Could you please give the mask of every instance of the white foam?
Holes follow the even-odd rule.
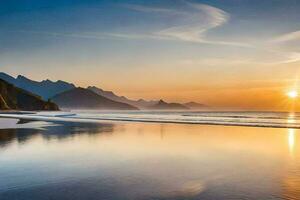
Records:
[[[57,121],[64,122],[101,123],[104,121],[120,121],[143,122],[168,123],[204,124],[219,125],[251,126],[264,127],[293,128],[300,128],[300,121],[297,115],[290,116],[288,113],[276,113],[262,112],[258,113],[250,112],[202,112],[154,112],[147,111],[147,112],[140,111],[130,112],[91,112],[85,111],[83,112],[40,112],[36,113],[8,114],[9,113],[0,114],[0,117],[9,118],[57,122]]]

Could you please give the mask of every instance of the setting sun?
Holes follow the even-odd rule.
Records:
[[[298,92],[294,90],[293,91],[289,91],[287,94],[288,97],[291,98],[296,98],[298,96]]]

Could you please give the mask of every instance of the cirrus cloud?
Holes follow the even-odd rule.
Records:
[[[207,36],[209,31],[224,25],[229,21],[230,17],[229,13],[225,12],[225,11],[215,7],[205,4],[185,2],[184,0],[184,6],[177,8],[165,8],[149,7],[138,5],[122,5],[126,8],[140,12],[148,13],[158,15],[164,20],[169,17],[171,18],[173,23],[165,27],[145,33],[140,34],[120,33],[111,35],[129,38],[138,38],[136,39],[146,38],[166,40],[174,40],[187,42],[200,43],[212,44],[219,45],[227,45],[245,47],[251,47],[251,45],[249,44],[233,41],[226,41],[213,39],[209,39]]]
[[[294,31],[292,32],[286,33],[277,37],[272,40],[272,42],[277,43],[289,42],[291,41],[300,40],[300,30],[296,30],[298,31]]]

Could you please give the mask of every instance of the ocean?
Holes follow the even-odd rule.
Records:
[[[299,114],[267,112],[176,112],[172,111],[160,112],[125,112],[71,111],[73,112],[6,113],[0,115],[0,200],[7,200],[15,199],[22,200],[51,200],[55,199],[77,200],[81,199],[110,200],[225,200],[242,199],[249,200],[266,199],[291,200],[300,199],[300,129]]]

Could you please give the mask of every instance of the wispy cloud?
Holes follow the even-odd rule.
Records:
[[[77,33],[71,32],[60,32],[42,31],[38,31],[20,30],[14,30],[12,31],[7,31],[5,32],[18,33],[33,34],[50,36],[53,37],[70,37],[77,38],[94,39],[107,39],[108,37],[109,36],[104,34],[92,32],[81,32]]]
[[[214,7],[202,4],[193,4],[189,3],[188,5],[192,8],[193,12],[185,13],[188,20],[184,20],[188,23],[186,24],[180,25],[168,28],[160,31],[155,34],[163,36],[181,40],[195,42],[205,42],[206,40],[205,36],[207,32],[211,29],[221,26],[227,22],[230,16],[224,11]],[[204,19],[205,20],[201,20],[201,18]]]
[[[161,13],[178,14],[183,14],[183,12],[178,12],[178,11],[166,8],[149,7],[144,6],[140,5],[128,4],[122,4],[122,7],[142,12],[150,12],[150,13],[154,12]]]
[[[275,48],[279,50],[274,50],[278,52],[276,53],[280,53],[286,58],[279,63],[277,64],[282,64],[298,62],[300,61],[300,54],[299,49],[295,49],[295,47],[291,47],[296,44],[295,43],[300,42],[300,30],[296,30],[298,31],[295,31],[283,34],[275,37],[268,41],[268,44],[270,44]]]
[[[271,40],[271,42],[278,43],[288,42],[298,40],[300,40],[300,30],[299,30],[297,31],[296,31],[284,34],[277,37]]]
[[[227,23],[230,19],[230,15],[226,12],[218,8],[208,5],[204,4],[185,2],[184,0],[184,5],[181,9],[161,8],[147,7],[139,5],[125,5],[126,8],[141,12],[145,12],[160,15],[162,18],[170,16],[177,23],[175,23],[159,30],[155,30],[151,32],[145,33],[141,36],[137,34],[135,36],[138,38],[147,38],[158,39],[175,40],[188,42],[201,43],[238,46],[248,47],[252,46],[248,44],[232,41],[227,41],[208,39],[207,35],[209,31],[215,28],[220,27]],[[123,37],[126,37],[126,35],[132,35],[130,34],[119,34]],[[127,37],[135,38],[131,36],[128,36]]]
[[[300,52],[288,52],[285,60],[284,60],[279,64],[284,64],[298,62],[300,61]]]

